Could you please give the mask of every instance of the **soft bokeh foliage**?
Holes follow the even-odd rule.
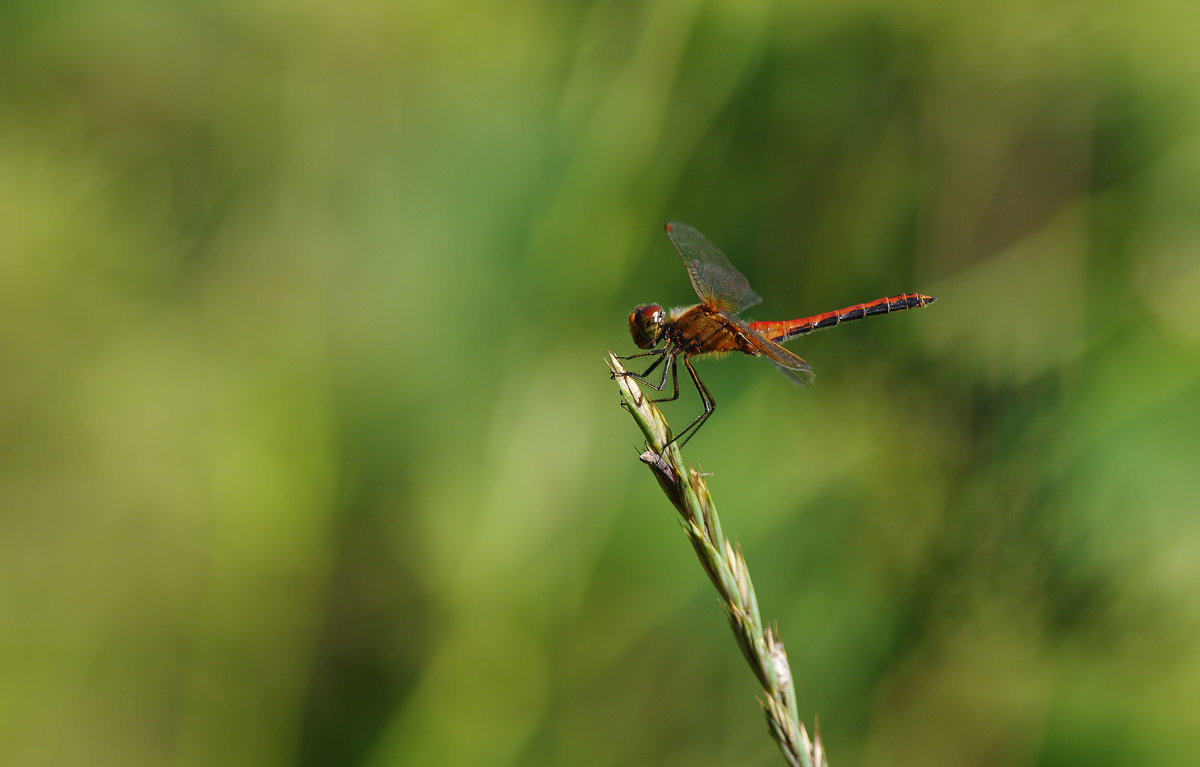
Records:
[[[1200,741],[1200,92],[1197,6],[1189,3],[711,2],[90,3],[8,2],[0,14],[0,763],[18,765],[708,765],[781,763],[753,702],[754,684],[671,511],[636,456],[641,446],[601,360],[606,349],[631,352],[624,319],[635,302],[688,303],[687,278],[660,229],[667,218],[693,223],[724,249],[766,299],[753,317],[779,320],[912,289],[940,296],[936,306],[813,335],[793,346],[818,372],[814,387],[797,391],[760,360],[698,363],[720,407],[684,456],[707,470],[729,534],[742,541],[765,614],[780,622],[807,719],[818,714],[833,765],[1126,765],[1191,763]],[[689,391],[666,412],[682,426],[698,405]]]

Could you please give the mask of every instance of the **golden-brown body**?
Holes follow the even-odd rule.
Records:
[[[759,350],[718,311],[701,304],[672,310],[669,315],[664,332],[683,353],[690,356],[722,354],[737,351],[753,356],[759,356]]]

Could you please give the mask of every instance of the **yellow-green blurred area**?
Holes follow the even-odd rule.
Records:
[[[697,362],[719,407],[684,453],[708,478],[727,534],[743,544],[765,617],[779,623],[807,724],[817,717],[834,765],[1169,765],[1194,763],[1200,747],[1200,14],[1194,3],[716,1],[239,3],[7,2],[0,11],[0,763],[7,765],[367,765],[782,765],[754,700],[757,690],[708,583],[654,479],[637,460],[643,442],[602,362],[605,351],[634,352],[625,321],[633,304],[695,301],[662,222],[687,221],[719,245],[765,298],[752,319],[789,319],[908,290],[938,295],[935,306],[824,331],[791,344],[817,371],[815,386],[797,390],[760,359]],[[686,378],[680,401],[664,408],[678,430],[700,410]]]

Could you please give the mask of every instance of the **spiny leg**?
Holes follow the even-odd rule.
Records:
[[[636,354],[623,356],[619,355],[615,355],[617,359],[623,361],[640,358],[642,357],[656,355],[660,356],[667,352],[667,347],[663,347]]]
[[[626,361],[647,356],[655,356],[658,358],[643,373],[639,374],[626,371],[619,373],[615,372],[610,372],[610,378],[615,379],[619,376],[634,379],[652,386],[654,386],[644,379],[651,372],[662,362],[668,351],[668,347],[664,347],[646,352],[627,356],[617,356],[617,360]]]
[[[619,375],[645,384],[659,391],[665,391],[666,377],[669,371],[673,374],[674,388],[674,393],[670,398],[650,400],[654,402],[677,400],[678,394],[677,367],[675,361],[676,353],[665,348],[626,357],[618,357],[618,359],[625,360],[652,355],[657,355],[657,359],[641,374],[633,373],[627,371]],[[667,362],[660,381],[657,385],[645,378],[665,360]],[[612,373],[610,377],[615,378],[618,374]]]
[[[655,403],[672,401],[677,400],[679,395],[678,372],[678,367],[676,355],[669,355],[667,365],[663,372],[663,377],[657,389],[662,392],[665,388],[665,381],[668,368],[671,372],[673,385],[673,392],[671,396],[652,400]]]
[[[663,446],[664,451],[670,445],[678,441],[681,448],[697,433],[699,429],[715,409],[715,399],[699,377],[687,356],[684,356],[683,363],[691,377],[700,395],[704,411],[695,420]]]

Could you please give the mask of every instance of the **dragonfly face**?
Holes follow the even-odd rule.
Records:
[[[642,349],[650,349],[657,345],[662,335],[665,321],[665,314],[663,308],[656,304],[636,307],[629,317],[629,325],[631,334],[636,346]]]

